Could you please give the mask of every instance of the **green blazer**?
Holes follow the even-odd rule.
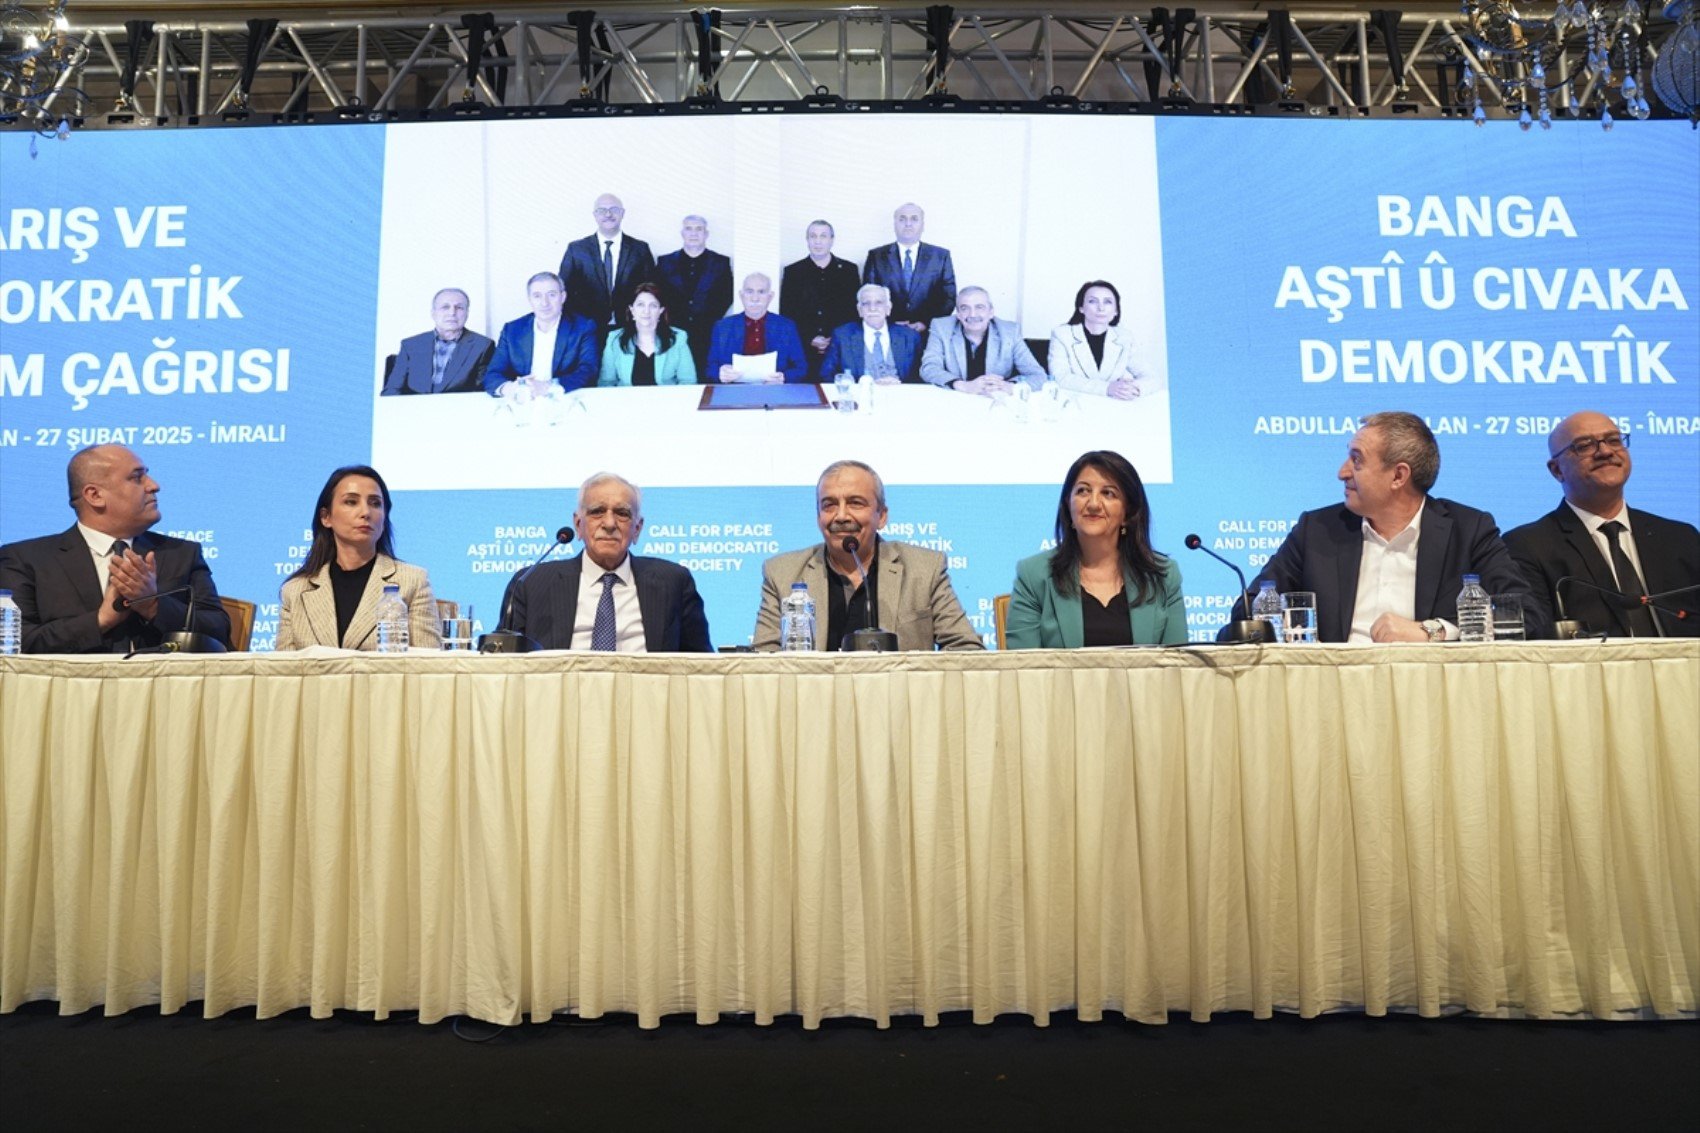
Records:
[[[1084,645],[1083,615],[1080,594],[1060,595],[1050,577],[1050,551],[1020,560],[1006,621],[1006,647],[1011,649],[1034,648],[1078,648]],[[1130,623],[1135,644],[1183,644],[1187,639],[1180,570],[1172,558],[1166,558],[1160,595],[1154,601],[1131,603],[1137,588],[1131,576],[1125,581],[1130,600]]]
[[[674,340],[672,347],[654,355],[656,385],[683,385],[698,384],[694,359],[690,350],[686,333],[678,328],[673,328]],[[635,355],[633,351],[620,349],[618,330],[609,334],[602,354],[597,385],[601,387],[630,386]]]

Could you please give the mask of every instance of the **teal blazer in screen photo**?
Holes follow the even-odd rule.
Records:
[[[696,367],[685,332],[673,327],[674,340],[672,346],[654,355],[656,385],[697,385]],[[630,386],[636,346],[628,350],[621,350],[619,331],[609,333],[601,358],[598,387]]]
[[[1020,560],[1006,621],[1006,647],[1010,649],[1037,648],[1079,648],[1084,646],[1083,614],[1080,594],[1061,595],[1050,578],[1050,551]],[[1125,583],[1130,603],[1130,620],[1133,641],[1137,644],[1181,644],[1188,641],[1181,586],[1181,572],[1173,559],[1165,559],[1164,577],[1155,599],[1134,605],[1138,587],[1130,576]]]

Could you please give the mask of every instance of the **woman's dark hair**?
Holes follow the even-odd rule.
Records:
[[[312,577],[337,557],[334,533],[321,522],[321,517],[330,511],[337,486],[349,476],[361,476],[374,480],[382,496],[385,509],[384,527],[377,544],[377,552],[394,558],[391,495],[383,478],[375,469],[366,465],[341,466],[332,472],[321,491],[314,509],[310,527],[313,533],[312,543],[305,561],[290,577]]]
[[[1164,575],[1164,558],[1152,549],[1149,536],[1150,518],[1147,496],[1137,471],[1127,459],[1114,451],[1099,450],[1085,453],[1072,464],[1063,482],[1056,520],[1057,546],[1050,558],[1050,576],[1059,593],[1071,595],[1078,591],[1077,577],[1081,556],[1081,546],[1072,522],[1070,502],[1073,489],[1083,470],[1092,467],[1111,480],[1121,492],[1125,510],[1124,527],[1118,541],[1119,556],[1125,573],[1135,579],[1136,591],[1129,604],[1145,603],[1160,594]]]
[[[626,309],[622,314],[619,336],[619,348],[625,353],[634,353],[636,340],[635,324],[629,309],[639,295],[648,294],[654,297],[661,309],[656,330],[658,352],[664,352],[672,348],[675,335],[668,318],[665,301],[658,286],[650,281],[639,284],[633,291]]]
[[[1111,327],[1120,324],[1122,302],[1118,289],[1110,282],[1103,280],[1090,280],[1083,284],[1077,292],[1073,306],[1073,312],[1068,321],[1069,326],[1084,323],[1084,316],[1081,310],[1087,293],[1091,288],[1098,287],[1108,290],[1115,298],[1117,306],[1117,313],[1110,321]]]

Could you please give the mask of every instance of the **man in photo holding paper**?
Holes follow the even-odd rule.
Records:
[[[744,312],[717,321],[712,332],[706,377],[729,383],[765,383],[800,382],[806,379],[807,366],[799,333],[791,320],[768,310],[773,298],[772,282],[765,274],[755,273],[746,277],[739,293]]]

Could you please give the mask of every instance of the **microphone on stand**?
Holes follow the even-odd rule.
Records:
[[[860,543],[854,536],[845,536],[841,545],[843,550],[852,556],[864,580],[863,589],[866,627],[843,635],[839,651],[898,652],[897,636],[893,632],[878,628],[878,614],[876,573],[859,557]]]
[[[1217,642],[1238,644],[1253,643],[1273,643],[1273,630],[1262,620],[1248,618],[1231,620],[1218,632]],[[1240,599],[1244,604],[1244,611],[1248,616],[1251,612],[1252,602],[1243,572],[1237,565],[1203,545],[1200,536],[1195,533],[1186,535],[1184,542],[1187,548],[1201,551],[1230,568],[1238,579]]]
[[[1582,620],[1569,618],[1564,598],[1566,584],[1575,584],[1598,593],[1620,609],[1631,610],[1643,605],[1642,599],[1630,597],[1615,589],[1598,585],[1578,576],[1567,575],[1558,579],[1554,586],[1556,616],[1554,627],[1554,639],[1567,640],[1589,637],[1606,638],[1607,632],[1591,632]]]
[[[1693,593],[1700,590],[1700,583],[1681,587],[1639,597],[1625,596],[1632,608],[1644,606],[1653,611],[1671,616],[1679,621],[1688,620],[1692,615],[1691,611],[1682,607],[1659,605],[1657,600]]]
[[[558,529],[555,538],[531,564],[515,575],[506,589],[496,630],[480,635],[478,643],[478,652],[482,654],[499,654],[529,652],[534,643],[522,634],[507,628],[515,591],[528,575],[558,548],[569,545],[575,536],[571,526],[564,526]]]
[[[133,649],[126,654],[126,659],[141,654],[168,653],[198,653],[211,654],[228,652],[227,646],[211,634],[196,632],[193,628],[196,605],[196,594],[193,585],[183,585],[130,599],[120,596],[113,601],[113,609],[121,613],[130,611],[134,606],[161,598],[187,595],[183,630],[163,634],[163,640],[159,645],[142,649]]]

